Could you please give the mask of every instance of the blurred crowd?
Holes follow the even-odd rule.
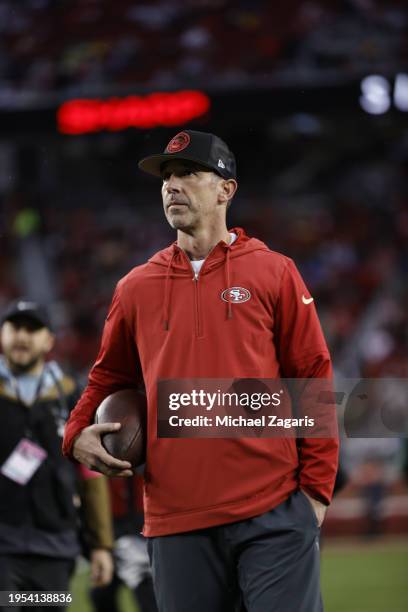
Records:
[[[406,18],[403,0],[307,0],[289,0],[283,3],[272,3],[265,0],[157,0],[146,2],[131,0],[0,0],[0,104],[16,103],[29,104],[39,100],[48,93],[57,92],[67,96],[101,94],[105,91],[133,85],[151,87],[203,86],[208,87],[248,86],[257,82],[271,83],[280,80],[296,83],[322,79],[326,82],[357,77],[370,70],[397,71],[407,58]]]
[[[408,318],[406,287],[402,281],[407,272],[408,206],[406,187],[406,166],[403,159],[388,163],[375,157],[346,163],[333,174],[309,176],[307,185],[294,186],[289,176],[264,177],[267,184],[260,190],[253,178],[243,182],[230,212],[230,226],[243,226],[248,233],[264,240],[269,247],[292,257],[300,268],[315,299],[330,348],[338,368],[347,367],[347,350],[358,360],[343,375],[378,376],[384,368],[397,370],[403,375],[407,368]],[[120,277],[175,239],[162,216],[159,182],[147,182],[133,173],[133,184],[128,194],[119,184],[124,169],[112,166],[109,183],[101,177],[96,181],[89,168],[89,179],[85,185],[70,178],[56,190],[44,191],[37,212],[39,220],[29,211],[34,201],[21,193],[11,193],[5,199],[4,220],[14,230],[15,244],[9,234],[2,260],[1,300],[5,303],[16,290],[16,268],[9,263],[14,260],[19,235],[39,234],[57,287],[58,303],[55,312],[64,341],[59,344],[59,359],[74,368],[85,372],[96,354],[99,334],[115,284]],[[378,314],[361,333],[363,320],[374,303]],[[81,158],[76,163],[83,165],[86,161]]]
[[[245,159],[245,175],[229,213],[230,227],[243,226],[248,233],[265,241],[269,247],[294,258],[313,295],[332,355],[337,376],[348,378],[408,378],[408,295],[406,281],[408,266],[408,205],[406,151],[403,131],[386,154],[364,148],[355,158],[333,142],[325,149],[323,135],[306,137],[283,130],[279,133],[272,131],[273,147],[278,147],[284,159],[288,148],[294,149],[281,168],[258,176],[258,161]],[[5,303],[20,291],[17,263],[23,252],[22,245],[32,237],[41,243],[44,257],[48,262],[56,297],[53,310],[59,341],[53,355],[67,369],[82,373],[84,382],[98,351],[100,333],[116,282],[134,266],[144,262],[156,251],[168,245],[175,237],[165,221],[161,206],[160,181],[143,177],[136,169],[136,159],[121,158],[116,149],[109,163],[109,172],[104,171],[105,160],[99,167],[86,148],[79,153],[69,147],[53,185],[38,183],[29,194],[22,187],[4,195],[1,233],[9,238],[4,243],[1,272],[0,302]],[[349,480],[345,493],[363,499],[366,522],[360,529],[372,535],[384,530],[385,504],[404,491],[404,464],[408,469],[408,448],[403,439],[344,439],[342,467]],[[328,152],[335,157],[328,168]],[[344,138],[353,138],[350,131]]]
[[[4,307],[10,300],[19,294],[17,275],[12,272],[15,268],[14,248],[9,239],[6,238],[3,231],[1,235],[2,247],[2,255],[0,259],[0,274],[1,296],[1,305]]]
[[[332,355],[337,376],[348,378],[406,378],[408,370],[408,295],[405,281],[408,269],[408,211],[406,135],[403,129],[389,136],[387,126],[374,137],[367,138],[360,129],[358,150],[353,146],[354,123],[339,125],[333,136],[330,124],[322,118],[297,117],[274,123],[259,147],[268,158],[267,150],[279,150],[279,156],[270,155],[269,172],[261,170],[260,160],[245,153],[246,146],[237,150],[239,173],[243,177],[229,213],[229,227],[242,226],[248,233],[265,241],[269,247],[294,258],[313,295]],[[19,274],[24,256],[24,246],[32,237],[39,242],[50,273],[55,294],[53,312],[59,340],[53,355],[64,367],[82,374],[84,381],[98,350],[100,333],[116,282],[134,266],[144,262],[155,252],[171,243],[175,238],[163,216],[159,181],[142,176],[136,169],[137,150],[140,145],[123,135],[122,148],[116,144],[110,149],[111,137],[105,136],[97,142],[83,141],[78,147],[71,142],[59,152],[53,174],[38,173],[30,192],[18,181],[13,190],[4,194],[0,231],[4,237],[1,269],[0,302],[4,304],[20,292]],[[342,465],[350,480],[344,493],[363,498],[367,522],[361,529],[373,534],[381,532],[385,508],[395,493],[400,494],[404,465],[408,465],[408,446],[396,438],[372,439],[344,439]],[[314,119],[316,125],[313,131],[303,129]],[[105,150],[103,157],[94,155],[99,149]]]
[[[69,96],[106,95],[180,87],[202,87],[215,90],[279,84],[296,85],[293,95],[301,99],[302,83],[329,85],[335,81],[349,82],[373,71],[394,76],[408,58],[407,31],[408,19],[403,0],[287,0],[284,4],[261,0],[155,0],[147,3],[133,0],[0,0],[0,107],[37,106],[47,97],[55,102]],[[408,195],[407,184],[408,136],[402,113],[368,118],[358,108],[348,114],[338,108],[276,117],[272,102],[270,117],[260,129],[245,115],[239,126],[225,121],[221,134],[237,154],[239,189],[229,212],[230,227],[239,226],[295,260],[314,297],[338,377],[408,378]],[[42,254],[52,293],[42,295],[50,305],[59,340],[52,354],[62,366],[85,377],[98,351],[100,333],[116,282],[129,270],[175,239],[162,214],[159,183],[138,174],[135,162],[158,135],[136,132],[103,134],[87,139],[45,139],[0,143],[0,311],[13,298],[22,295],[31,270],[33,253]],[[408,465],[408,446],[397,439],[366,439],[344,444],[343,466],[367,504],[368,530],[377,531],[382,503]],[[196,129],[218,129],[203,124]]]

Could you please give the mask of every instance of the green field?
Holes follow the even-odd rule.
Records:
[[[332,545],[327,545],[322,552],[322,586],[326,612],[406,612],[408,608],[408,542],[390,544],[357,544],[340,547]]]
[[[408,542],[392,543],[358,543],[339,545],[326,542],[322,554],[322,581],[325,612],[406,612],[408,608]],[[88,580],[86,571],[80,566],[72,584],[74,602],[69,612],[91,612],[86,595]],[[125,589],[121,592],[122,612],[137,612],[137,608],[132,602],[130,594]]]

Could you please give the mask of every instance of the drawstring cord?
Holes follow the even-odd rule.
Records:
[[[163,326],[165,331],[169,331],[169,321],[170,299],[170,279],[171,269],[174,257],[175,257],[176,251],[174,250],[170,259],[166,270],[165,289],[164,301],[163,310],[164,315],[163,320]]]
[[[230,248],[231,247],[227,246],[226,255],[226,263],[225,267],[226,273],[226,281],[227,289],[230,289]],[[233,317],[232,309],[232,305],[230,301],[228,299],[227,306],[227,319],[232,319]]]
[[[170,290],[171,268],[177,251],[174,250],[166,268],[165,288],[164,293],[163,316],[163,329],[168,332],[169,329],[170,305]],[[226,251],[225,265],[226,283],[227,289],[230,289],[231,278],[230,269],[230,248],[228,244]],[[233,314],[232,305],[229,300],[227,303],[227,319],[233,319]]]

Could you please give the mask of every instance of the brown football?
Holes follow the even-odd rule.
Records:
[[[120,422],[122,426],[117,432],[107,433],[102,436],[102,443],[109,454],[119,459],[129,461],[133,467],[137,467],[145,462],[146,448],[146,425],[147,403],[145,393],[134,389],[124,389],[111,394],[105,398],[99,406],[95,415],[95,423],[101,424],[105,423]]]

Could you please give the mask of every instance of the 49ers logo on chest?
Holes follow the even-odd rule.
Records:
[[[251,294],[249,290],[245,288],[241,287],[231,287],[226,289],[221,293],[221,297],[223,301],[235,304],[240,304],[246,302],[251,298]]]

